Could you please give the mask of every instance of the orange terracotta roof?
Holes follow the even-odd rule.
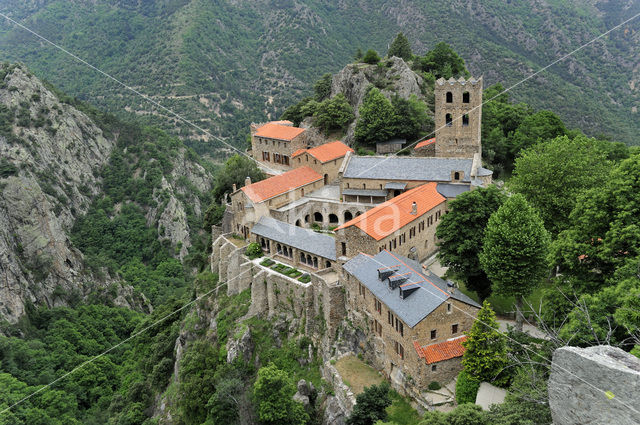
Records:
[[[291,156],[291,158],[293,158],[307,151],[306,149],[297,149]]]
[[[240,189],[254,202],[259,203],[297,188],[323,179],[323,177],[308,166],[304,166],[292,170],[246,186]]]
[[[327,162],[339,158],[343,157],[349,152],[354,152],[354,150],[342,142],[340,141],[334,141],[306,150],[309,154],[321,162]]]
[[[255,136],[282,140],[289,141],[293,139],[305,131],[305,129],[294,127],[287,125],[283,125],[276,123],[271,122],[263,125],[256,130]]]
[[[334,230],[340,230],[354,225],[358,227],[363,231],[376,240],[380,240],[396,231],[447,200],[436,191],[437,184],[433,181],[405,192],[398,196],[375,207],[345,223]],[[417,205],[417,214],[411,214],[412,204],[415,201]]]
[[[428,139],[420,142],[413,148],[416,149],[416,150],[425,146],[426,146],[430,145],[436,142],[435,136],[434,138]]]
[[[451,339],[443,342],[420,347],[417,341],[414,341],[414,347],[420,358],[424,358],[426,363],[429,364],[440,362],[462,356],[465,351],[465,349],[462,343],[467,340],[467,336],[462,336],[457,338]]]

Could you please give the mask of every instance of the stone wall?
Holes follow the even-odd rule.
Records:
[[[219,274],[219,281],[227,283],[227,295],[234,295],[251,288],[251,303],[248,315],[262,314],[268,317],[284,314],[301,319],[305,324],[304,334],[315,338],[319,343],[322,338],[334,336],[341,322],[345,317],[344,290],[333,270],[310,274],[312,281],[306,284],[260,265],[261,259],[251,261],[244,254],[245,247],[238,247],[230,239],[230,235],[224,234],[215,239],[212,244],[211,271]]]

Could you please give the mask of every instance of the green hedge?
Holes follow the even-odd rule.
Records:
[[[456,400],[458,404],[469,403],[475,403],[476,397],[480,384],[477,380],[470,376],[467,372],[463,370],[458,376],[456,384]]]

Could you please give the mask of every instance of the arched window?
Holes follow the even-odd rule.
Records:
[[[462,102],[465,103],[470,103],[470,96],[469,92],[464,91],[462,97]]]
[[[445,117],[447,127],[448,126],[452,126],[452,115],[448,113]]]
[[[464,126],[468,126],[469,124],[469,116],[468,114],[464,114],[462,117],[462,125]]]
[[[301,196],[304,196],[304,188],[301,188]]]
[[[305,223],[309,223],[310,217],[310,216],[308,213],[306,216],[305,214],[304,221]]]
[[[329,217],[329,222],[334,224],[339,222],[338,216],[334,214],[330,214]]]
[[[455,172],[454,175],[454,180],[459,180],[460,178],[460,174],[459,172]]]
[[[350,221],[353,217],[352,213],[349,211],[345,211],[344,214],[344,220],[345,222]]]
[[[315,212],[314,215],[314,221],[319,222],[323,222],[323,215],[319,212]]]
[[[298,227],[302,227],[301,221],[302,220],[298,219],[295,224]]]
[[[301,252],[300,255],[300,262],[304,264],[306,264],[306,259],[305,254]]]
[[[325,266],[325,268],[329,268],[331,267],[331,263],[330,261],[326,261]]]
[[[446,92],[446,103],[453,103],[453,96],[452,92]]]
[[[318,259],[319,258],[315,257],[313,259],[313,266],[314,268],[318,268]]]

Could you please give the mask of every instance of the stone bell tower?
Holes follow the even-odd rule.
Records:
[[[462,77],[457,80],[451,77],[448,81],[443,78],[438,79],[435,84],[435,122],[436,134],[435,153],[436,157],[464,158],[473,158],[474,154],[481,153],[481,118],[482,96],[482,76],[477,80],[472,77],[468,80]]]

